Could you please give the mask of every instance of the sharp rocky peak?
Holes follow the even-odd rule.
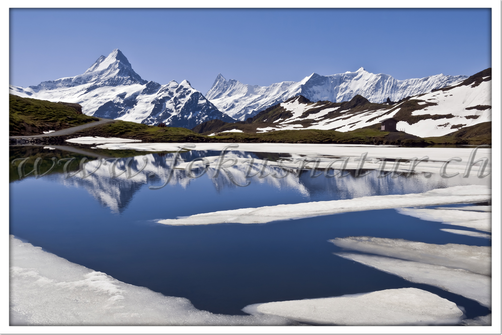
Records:
[[[105,70],[111,66],[114,65],[127,68],[132,69],[132,67],[130,63],[126,57],[119,49],[115,49],[106,57],[102,55],[95,61],[95,63],[84,73],[97,72]]]

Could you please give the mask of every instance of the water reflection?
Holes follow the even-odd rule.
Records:
[[[179,185],[186,189],[193,183],[209,180],[215,189],[219,192],[248,186],[252,184],[265,184],[280,190],[292,190],[301,194],[306,200],[336,200],[375,195],[421,193],[432,189],[469,184],[482,184],[490,181],[472,176],[468,178],[442,178],[439,174],[407,173],[384,173],[374,170],[364,171],[323,169],[321,164],[318,169],[306,168],[287,155],[261,154],[236,151],[226,152],[224,157],[220,151],[186,151],[188,152],[152,154],[122,158],[100,158],[52,153],[31,152],[31,157],[11,157],[11,178],[17,172],[19,178],[28,177],[40,177],[49,178],[67,186],[83,188],[102,205],[107,207],[114,213],[122,213],[139,190],[146,187],[154,192],[167,186]],[[57,164],[50,171],[50,166],[56,158]],[[37,172],[35,163],[38,158],[38,167],[42,170]]]

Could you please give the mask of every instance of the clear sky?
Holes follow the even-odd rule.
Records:
[[[298,81],[314,72],[325,75],[354,71],[361,67],[372,73],[386,73],[398,79],[416,78],[442,73],[452,75],[471,75],[491,66],[490,51],[491,30],[490,9],[10,9],[10,84],[25,87],[49,80],[81,74],[101,55],[107,55],[115,48],[120,49],[129,60],[136,72],[144,79],[166,84],[171,80],[181,81],[187,79],[193,87],[205,94],[219,73],[247,84],[265,85],[286,80]]]

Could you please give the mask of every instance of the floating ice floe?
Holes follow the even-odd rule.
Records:
[[[323,201],[252,208],[244,208],[233,210],[221,211],[199,214],[176,219],[164,219],[156,222],[168,225],[200,225],[230,223],[252,224],[265,223],[282,220],[298,219],[347,212],[392,208],[418,206],[426,206],[461,203],[473,203],[487,201],[491,198],[488,186],[480,185],[470,185],[468,186],[458,186],[432,190],[424,193],[397,195],[371,196],[344,200]]]
[[[491,213],[489,212],[473,211],[449,209],[425,208],[403,208],[397,210],[401,214],[416,217],[422,220],[440,222],[447,224],[466,227],[476,229],[485,232],[491,232]]]
[[[492,321],[491,318],[492,320],[491,314],[488,315],[479,317],[472,319],[463,320],[462,323],[462,325],[471,326],[482,326],[491,325]]]
[[[450,292],[457,294],[476,301],[482,305],[487,307],[491,307],[491,280],[489,276],[482,275],[461,269],[454,268],[411,261],[407,261],[393,258],[369,255],[350,253],[336,253],[337,256],[352,260],[388,273],[396,275],[412,282],[426,284],[438,287]]]
[[[360,326],[421,325],[455,324],[459,322],[463,314],[456,304],[429,292],[414,288],[402,288],[398,289],[391,289],[362,294],[327,298],[272,302],[247,306],[242,310],[247,313],[255,315],[276,315],[303,322],[341,325]]]
[[[464,210],[462,211],[487,212],[491,212],[492,208],[491,206],[474,205],[472,206],[467,206],[447,207],[437,207],[434,209],[441,210],[454,210],[459,211]]]
[[[90,145],[95,144],[105,144],[124,143],[137,142],[141,142],[141,140],[130,139],[118,138],[112,138],[98,137],[89,136],[85,137],[82,137],[74,138],[66,140],[66,142],[78,144],[86,144]]]
[[[376,254],[384,256],[419,262],[430,264],[462,269],[484,275],[491,275],[491,247],[483,246],[471,246],[460,244],[445,244],[443,245],[409,241],[400,239],[395,239],[371,237],[362,237],[357,237],[337,238],[330,241],[337,246],[346,249],[356,250],[360,252]]]
[[[123,283],[104,273],[95,271],[66,260],[32,245],[21,241],[11,236],[10,241],[11,254],[10,281],[10,325],[66,325],[83,326],[106,325],[288,325],[288,320],[279,317],[269,316],[235,316],[214,314],[196,309],[187,298],[168,297],[145,288]]]
[[[449,233],[451,233],[461,235],[470,236],[474,237],[490,239],[492,235],[488,234],[466,230],[452,229],[442,229],[440,230]]]

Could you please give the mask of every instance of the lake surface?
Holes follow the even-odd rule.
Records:
[[[156,220],[224,210],[328,200],[346,199],[374,195],[415,193],[470,182],[420,175],[379,177],[375,171],[359,177],[349,172],[344,178],[329,178],[322,174],[314,179],[308,170],[291,173],[283,178],[273,177],[274,168],[265,171],[270,176],[249,178],[247,187],[236,169],[215,176],[208,172],[197,178],[189,178],[202,173],[200,169],[191,174],[184,170],[173,170],[170,182],[163,186],[169,175],[172,153],[137,156],[128,162],[126,158],[117,160],[117,172],[130,166],[133,177],[127,179],[127,173],[115,178],[110,176],[110,165],[101,166],[95,171],[89,166],[87,176],[66,174],[59,167],[38,178],[33,175],[16,177],[18,164],[11,166],[10,203],[10,234],[70,261],[107,274],[123,282],[145,287],[168,296],[186,297],[199,309],[221,314],[244,315],[242,308],[250,304],[275,301],[328,297],[369,292],[391,288],[416,287],[432,292],[463,307],[468,318],[490,314],[490,310],[474,301],[432,286],[413,283],[398,277],[334,255],[342,250],[328,241],[337,237],[370,236],[440,244],[450,243],[483,246],[490,246],[490,239],[448,233],[439,230],[445,228],[471,230],[423,220],[400,214],[393,209],[347,213],[263,224],[227,224],[192,226],[170,226],[158,224]],[[55,150],[29,149],[30,158],[41,157],[47,163],[51,157],[64,158],[72,154]],[[289,155],[232,152],[239,157],[276,160]],[[192,151],[181,154],[180,160],[187,162],[220,153]],[[20,150],[15,157],[23,156]]]

